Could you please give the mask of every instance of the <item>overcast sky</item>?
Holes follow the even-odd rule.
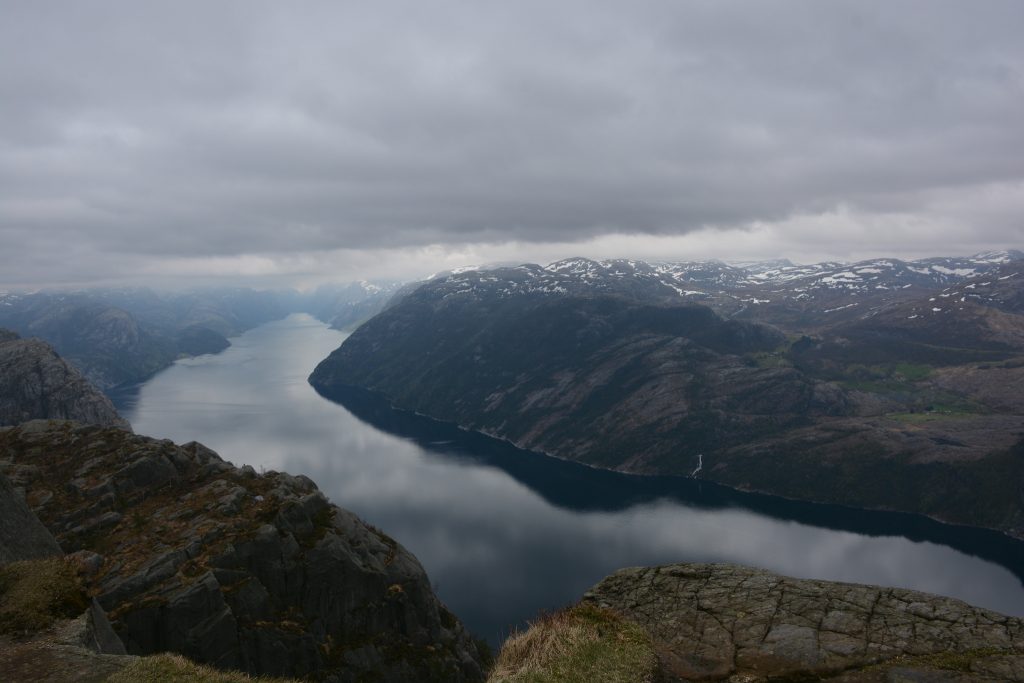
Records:
[[[497,260],[544,262],[572,255],[660,259],[789,257],[797,261],[969,253],[1024,244],[1024,1],[916,1],[538,1],[210,2],[0,0],[0,288],[49,285],[197,282],[220,278],[270,286],[378,277],[414,278],[450,266]]]

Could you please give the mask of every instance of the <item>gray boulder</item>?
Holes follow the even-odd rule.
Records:
[[[1024,681],[1024,621],[951,599],[903,589],[788,578],[757,569],[724,564],[680,564],[660,567],[623,569],[609,576],[585,595],[585,600],[617,612],[645,628],[651,636],[667,681],[743,681],[750,683],[773,680],[910,681]]]

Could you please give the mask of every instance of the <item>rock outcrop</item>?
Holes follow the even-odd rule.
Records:
[[[42,558],[61,555],[62,551],[54,538],[28,507],[21,492],[15,489],[4,475],[0,472],[0,565],[16,561]]]
[[[710,564],[683,564],[659,567],[624,569],[610,575],[585,595],[584,601],[609,609],[640,625],[650,633],[666,681],[743,681],[749,683],[773,680],[802,681],[1024,681],[1024,621],[955,600],[903,589],[788,578],[752,568]]]
[[[14,333],[2,329],[0,336],[0,425],[10,425],[33,419],[65,419],[129,429],[129,424],[117,412],[109,399],[92,386],[79,371],[63,360],[49,344],[36,339],[21,339]]]
[[[336,680],[423,681],[473,681],[482,678],[482,651],[432,593],[427,577],[417,560],[389,536],[331,504],[306,477],[234,467],[198,443],[177,445],[113,429],[60,421],[38,421],[0,430],[0,470],[27,492],[27,499],[67,552],[74,553],[91,572],[88,585],[132,655],[173,650],[203,663],[261,674],[307,676]]]
[[[28,507],[20,490],[15,489],[4,475],[0,472],[0,680],[20,681],[45,680],[54,683],[77,681],[102,681],[125,666],[125,649],[99,604],[83,596],[81,585],[71,576],[76,562],[65,564],[61,549],[51,534]],[[55,589],[54,574],[75,585],[71,596],[66,595],[67,585]],[[67,613],[68,607],[80,609],[86,605],[85,611],[72,618]]]
[[[51,626],[32,634],[15,636],[0,634],[0,681],[45,681],[49,683],[99,683],[128,666],[138,658],[126,656],[123,646],[111,630],[102,609],[94,603],[87,610],[75,618],[59,620]]]

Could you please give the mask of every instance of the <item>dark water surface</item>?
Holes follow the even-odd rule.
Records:
[[[119,407],[138,433],[183,442],[198,439],[234,463],[309,475],[335,503],[350,509],[397,539],[421,560],[442,600],[477,634],[496,644],[513,627],[538,614],[572,602],[601,578],[619,567],[685,561],[719,561],[761,566],[787,575],[907,587],[951,596],[1010,614],[1024,615],[1024,545],[994,533],[947,526],[920,517],[800,503],[738,492],[688,479],[635,477],[596,470],[522,451],[500,442],[389,408],[378,399],[354,391],[324,399],[307,384],[308,374],[346,337],[308,316],[296,315],[246,332],[221,354],[180,361],[136,389],[118,397]]]

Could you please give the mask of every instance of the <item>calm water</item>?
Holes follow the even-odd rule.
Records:
[[[1024,546],[998,535],[950,527],[912,516],[862,512],[741,494],[690,480],[633,477],[598,471],[514,449],[508,445],[389,409],[365,395],[336,396],[346,407],[317,395],[305,380],[316,364],[343,341],[344,335],[307,316],[295,315],[242,334],[222,354],[181,361],[117,400],[138,433],[181,441],[200,440],[234,463],[309,475],[336,504],[350,509],[386,531],[419,557],[441,598],[477,634],[497,644],[511,626],[573,601],[603,576],[620,567],[684,561],[720,561],[761,566],[789,575],[900,586],[953,596],[1007,613],[1024,615]]]

